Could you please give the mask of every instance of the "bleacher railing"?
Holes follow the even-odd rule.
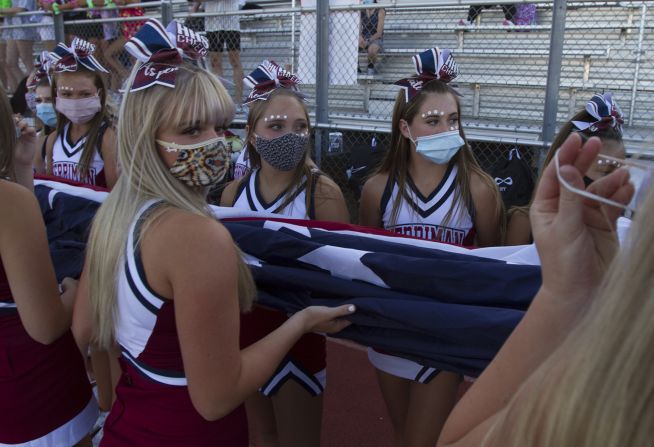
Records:
[[[264,0],[257,2],[262,8],[227,12],[190,12],[188,2],[176,1],[149,2],[112,8],[94,8],[88,18],[64,21],[64,14],[54,15],[52,23],[42,22],[0,26],[2,34],[14,28],[53,28],[57,42],[66,39],[66,33],[88,31],[89,38],[96,41],[111,70],[111,88],[117,91],[132,62],[120,48],[129,34],[148,16],[159,17],[164,23],[176,18],[206,32],[203,25],[234,16],[240,29],[240,62],[245,75],[265,59],[272,59],[300,75],[316,133],[316,161],[341,183],[346,182],[352,152],[370,147],[372,141],[380,148],[387,144],[394,100],[399,88],[392,83],[412,73],[412,55],[429,47],[451,48],[462,73],[455,82],[460,93],[463,126],[483,167],[490,168],[514,146],[520,146],[536,170],[540,156],[548,147],[558,126],[573,116],[596,92],[611,91],[625,114],[625,141],[628,152],[654,156],[654,146],[650,144],[654,133],[654,39],[650,1],[507,1],[518,13],[509,24],[502,8],[485,9],[469,23],[459,22],[468,18],[468,5],[487,5],[487,0],[423,2],[387,2],[369,5],[330,5],[328,1],[292,0]],[[367,52],[359,47],[359,23],[365,11],[383,10],[385,14],[382,47],[375,61],[369,61]],[[221,75],[232,94],[236,93],[233,67],[225,53]],[[535,4],[535,21],[528,23],[528,7]],[[30,12],[17,15],[52,17],[44,12]],[[243,125],[246,111],[238,114],[236,123]],[[35,41],[35,55],[42,44]],[[88,8],[73,12],[89,13]],[[375,62],[369,71],[368,62]]]

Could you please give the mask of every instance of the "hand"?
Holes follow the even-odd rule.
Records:
[[[354,313],[356,309],[354,305],[344,305],[336,307],[316,306],[311,306],[304,309],[296,314],[297,318],[302,318],[304,332],[335,333],[340,331],[351,324],[351,322],[342,318]]]
[[[69,314],[72,315],[75,299],[76,294],[79,283],[79,281],[69,277],[65,277],[60,285],[61,291],[61,297],[64,307]]]
[[[32,166],[34,157],[36,152],[37,138],[35,129],[29,125],[27,121],[19,115],[14,115],[14,121],[16,126],[20,131],[20,136],[17,140],[17,144],[15,150],[15,165]]]
[[[617,251],[616,221],[622,210],[579,196],[559,184],[554,160],[544,170],[530,213],[533,234],[541,260],[543,280],[543,286],[552,296],[586,300],[592,296]],[[582,177],[595,160],[601,148],[601,139],[594,137],[581,147],[581,138],[576,134],[572,134],[559,149],[560,175],[575,188],[584,189]],[[623,169],[619,169],[588,187],[588,191],[624,204],[628,203],[634,192],[633,186],[629,181],[629,173]]]

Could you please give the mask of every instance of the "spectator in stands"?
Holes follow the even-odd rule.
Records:
[[[461,26],[472,26],[474,21],[479,15],[483,9],[487,9],[492,7],[496,5],[474,5],[469,7],[467,19],[462,19],[457,23]],[[513,21],[516,14],[516,6],[512,4],[502,4],[500,5],[503,10],[505,18],[501,23],[505,26],[510,26],[515,25]]]
[[[54,74],[52,87],[57,117],[56,131],[50,134],[46,142],[46,173],[71,180],[111,189],[118,178],[114,128],[112,120],[107,108],[107,90],[102,73],[106,73],[106,69],[93,57],[95,47],[88,42],[75,38],[70,48],[60,43],[50,55]]]
[[[222,196],[221,205],[244,210],[279,214],[284,217],[349,223],[349,214],[341,190],[332,180],[318,170],[310,159],[309,142],[310,123],[307,108],[297,88],[298,79],[274,62],[265,61],[244,80],[254,87],[246,102],[249,108],[248,121],[246,127],[246,147],[252,172],[228,185]],[[326,378],[326,347],[324,337],[316,334],[307,334],[298,341],[258,393],[254,393],[246,402],[252,445],[263,446],[307,447],[320,445],[323,394]],[[285,313],[255,306],[252,312],[242,318],[241,344],[246,346],[263,338],[289,319]]]
[[[54,18],[48,14],[42,14],[33,16],[35,23],[40,23],[42,26],[37,29],[44,50],[51,51],[53,50],[56,44],[54,29]],[[36,0],[38,9],[42,11],[47,11],[43,4],[48,3],[52,3],[53,0]]]
[[[45,174],[46,170],[45,166],[46,154],[46,140],[49,134],[55,130],[57,122],[57,116],[52,97],[52,90],[48,73],[49,68],[47,52],[43,52],[39,59],[38,66],[30,76],[28,83],[29,90],[34,92],[35,112],[39,123],[37,135],[37,149],[35,153],[33,165],[35,173]]]
[[[51,2],[42,3],[42,7],[46,10],[52,11],[56,15],[64,11],[64,22],[79,20],[99,19],[101,16],[99,11],[92,9],[85,11],[77,11],[71,12],[71,10],[84,8],[88,8],[88,2],[85,0],[55,0]],[[75,24],[65,24],[65,32],[67,42],[71,42],[75,37],[79,37],[96,45],[104,38],[104,32],[103,23],[97,23]],[[93,6],[100,6],[104,5],[104,0],[92,0]]]
[[[501,244],[504,210],[499,191],[493,179],[480,168],[465,138],[461,125],[460,106],[457,92],[447,84],[458,76],[458,67],[449,50],[432,48],[413,57],[418,75],[395,82],[405,90],[399,92],[394,106],[390,147],[379,169],[364,185],[361,197],[359,224],[383,229],[418,238],[460,245],[494,246]],[[380,352],[370,348],[369,357],[376,369],[380,387],[389,411],[394,431],[394,446],[433,446],[448,415],[455,403],[461,377],[457,374],[432,368],[419,363]]]
[[[209,41],[210,62],[213,71],[220,76],[223,76],[222,60],[224,48],[227,49],[229,61],[232,67],[233,80],[235,88],[235,100],[239,109],[242,100],[243,88],[243,71],[240,58],[241,41],[240,34],[240,24],[238,15],[227,15],[223,16],[205,16],[205,25],[206,35]],[[239,0],[206,0],[204,4],[205,13],[224,13],[237,12],[239,8]],[[192,12],[196,12],[203,0],[199,0],[193,3]]]
[[[15,90],[18,86],[21,80],[25,78],[28,73],[21,68],[20,63],[29,70],[31,70],[33,63],[32,53],[33,43],[38,37],[35,28],[29,27],[8,29],[6,35],[7,41],[6,52],[6,68],[8,87],[9,91]],[[22,15],[18,16],[15,14],[36,10],[36,4],[35,0],[12,0],[11,7],[0,9],[0,15],[5,16],[5,25],[30,25],[30,15]]]
[[[652,347],[654,343],[654,278],[651,268],[654,263],[654,189],[650,189],[638,210],[629,244],[618,251],[616,220],[635,192],[626,170],[620,169],[593,183],[586,192],[594,195],[594,200],[574,192],[571,187],[584,190],[583,178],[601,150],[600,138],[592,138],[582,147],[582,137],[574,132],[555,155],[558,161],[547,166],[539,183],[531,213],[533,231],[542,267],[543,283],[527,313],[492,362],[458,404],[447,422],[438,446],[533,446],[582,447],[649,446],[654,436],[654,382],[651,378],[654,362]],[[608,199],[621,206],[605,205]]]
[[[0,344],[2,348],[0,359],[0,413],[0,445],[73,446],[85,438],[90,446],[88,434],[97,418],[97,408],[81,357],[70,331],[72,308],[77,282],[67,277],[63,282],[63,294],[58,293],[55,274],[49,253],[47,237],[38,203],[29,189],[33,188],[32,177],[32,158],[35,151],[35,132],[24,121],[16,122],[13,117],[6,94],[0,91],[0,260]]]
[[[119,152],[124,174],[96,214],[90,233],[86,262],[76,301],[73,328],[83,352],[92,339],[102,349],[111,350],[117,343],[121,348],[121,377],[116,390],[116,400],[104,426],[103,445],[157,446],[166,447],[211,446],[248,447],[247,430],[242,401],[261,386],[303,332],[337,332],[349,324],[339,318],[354,312],[353,306],[310,307],[295,314],[288,323],[243,351],[239,346],[239,313],[250,308],[255,290],[251,275],[227,230],[214,218],[205,201],[206,189],[226,175],[226,145],[222,133],[234,117],[234,104],[217,78],[188,59],[200,57],[202,41],[197,34],[173,21],[178,38],[170,39],[159,21],[149,20],[125,48],[141,62],[133,68],[121,110]]]
[[[625,149],[622,138],[623,113],[609,91],[605,93],[594,95],[584,108],[580,111],[569,121],[563,125],[553,142],[544,162],[544,166],[548,165],[556,152],[571,133],[578,133],[585,142],[591,137],[598,136],[603,144],[599,153],[619,159],[625,159]],[[505,245],[520,245],[533,243],[529,214],[530,205],[518,207],[510,209]],[[585,188],[593,182],[609,174],[616,169],[616,165],[601,160],[592,165],[583,177]]]
[[[378,53],[383,49],[383,34],[385,15],[385,10],[382,8],[370,8],[361,11],[360,18],[360,25],[359,48],[367,52],[368,58],[367,74],[372,75],[376,74],[376,66]],[[378,0],[362,0],[362,4],[376,4]]]

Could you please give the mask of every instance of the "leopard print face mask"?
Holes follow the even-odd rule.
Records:
[[[296,168],[304,157],[309,139],[308,134],[298,134],[291,132],[273,139],[266,139],[259,136],[255,135],[255,147],[260,156],[264,160],[274,168],[281,171],[290,171]]]
[[[210,186],[222,180],[228,170],[230,159],[225,137],[220,137],[197,144],[191,145],[181,145],[169,142],[158,140],[155,141],[169,152],[178,152],[177,158],[174,164],[170,169],[171,174],[179,180],[191,187],[203,187]]]

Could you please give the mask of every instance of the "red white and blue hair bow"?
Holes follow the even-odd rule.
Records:
[[[91,71],[109,73],[98,61],[93,55],[95,51],[95,45],[75,36],[69,48],[63,43],[59,43],[55,48],[53,52],[49,53],[49,59],[54,73],[71,72],[76,72],[80,65]]]
[[[459,75],[459,69],[458,65],[453,59],[451,51],[448,49],[431,48],[413,56],[413,61],[417,75],[402,79],[394,83],[405,89],[406,99],[407,102],[414,98],[417,93],[422,90],[423,86],[429,82],[435,80],[439,80],[445,83],[449,83]]]
[[[34,66],[34,72],[29,82],[26,86],[29,90],[36,88],[41,81],[43,79],[47,77],[50,83],[50,59],[49,52],[43,51],[37,60]]]
[[[596,121],[591,122],[579,121],[572,121],[572,124],[581,131],[589,131],[592,133],[609,128],[610,127],[615,129],[622,135],[622,126],[624,122],[623,115],[621,110],[612,96],[612,93],[608,92],[601,94],[595,94],[586,105],[586,110]]]
[[[278,88],[286,88],[298,92],[298,85],[300,81],[298,77],[283,68],[274,61],[264,60],[261,64],[244,79],[244,84],[252,89],[244,104],[248,104],[258,100],[266,100],[272,92]]]
[[[131,92],[145,89],[157,84],[174,89],[177,73],[184,57],[196,61],[201,59],[207,54],[208,46],[208,40],[204,37],[175,21],[170,22],[166,29],[157,19],[149,19],[127,43],[124,48],[133,56],[142,63],[130,88]]]

